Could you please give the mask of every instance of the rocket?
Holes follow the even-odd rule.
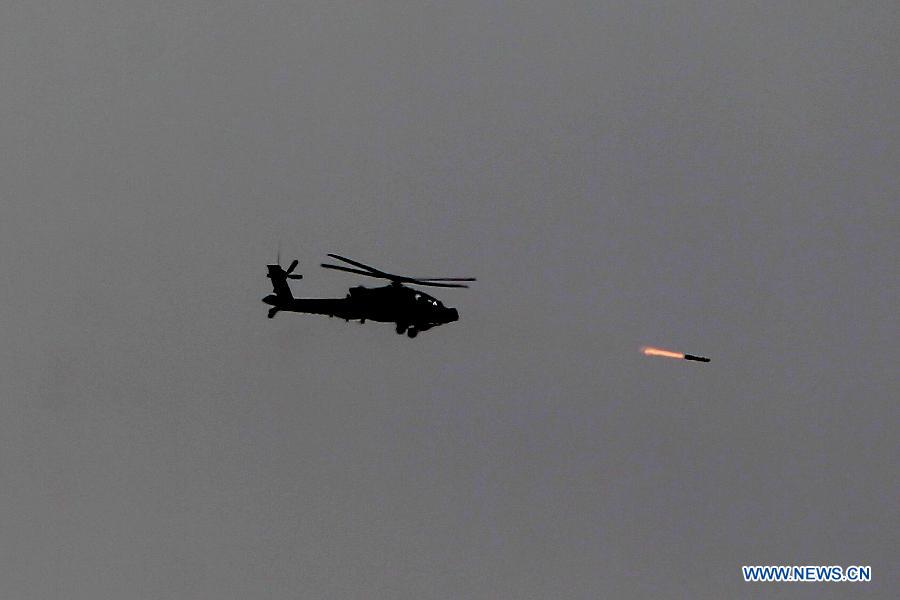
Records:
[[[704,357],[688,354],[684,354],[684,359],[687,360],[702,362],[710,362],[711,360],[710,358]]]
[[[677,359],[688,360],[707,363],[711,361],[710,358],[668,350],[647,346],[641,347],[641,351],[644,355],[651,356],[658,356]]]

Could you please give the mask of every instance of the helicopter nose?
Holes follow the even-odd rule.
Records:
[[[449,308],[447,312],[448,323],[449,322],[457,321],[459,317],[457,309],[453,308]]]

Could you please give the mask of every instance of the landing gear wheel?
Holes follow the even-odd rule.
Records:
[[[418,335],[418,330],[412,327],[407,330],[407,334],[409,338],[414,338]]]
[[[267,315],[269,319],[273,318],[279,311],[279,309],[277,308],[272,308],[268,311],[268,315]]]
[[[396,333],[401,335],[405,333],[407,329],[407,326],[403,324],[399,323],[396,326]]]

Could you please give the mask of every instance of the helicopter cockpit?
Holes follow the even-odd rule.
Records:
[[[414,294],[414,300],[419,303],[426,304],[438,308],[443,308],[444,305],[438,300],[422,292],[416,291]]]

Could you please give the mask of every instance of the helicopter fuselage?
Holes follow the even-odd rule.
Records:
[[[441,301],[423,292],[397,283],[375,288],[359,286],[351,288],[345,298],[294,298],[286,279],[286,272],[277,265],[269,265],[268,277],[272,280],[275,293],[262,298],[263,302],[273,307],[269,312],[270,319],[281,311],[326,315],[347,320],[386,322],[395,323],[397,333],[407,333],[411,338],[421,331],[459,320],[457,309],[444,306]]]

